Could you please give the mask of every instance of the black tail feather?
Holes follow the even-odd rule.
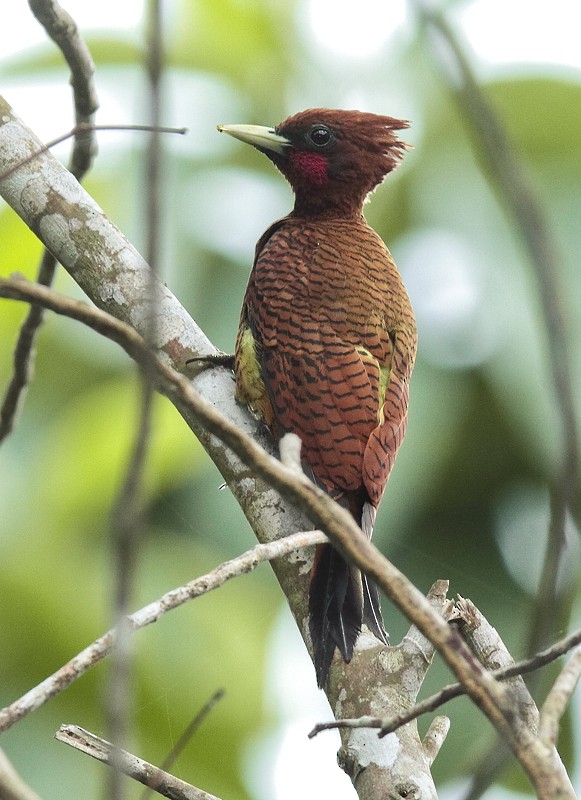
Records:
[[[318,684],[321,688],[326,680],[335,649],[338,647],[345,662],[350,662],[354,646],[360,631],[364,612],[364,602],[361,578],[361,574],[358,569],[347,564],[341,556],[329,544],[318,547],[310,585],[309,602],[309,625],[314,651],[314,661]]]
[[[363,622],[378,639],[387,645],[390,641],[382,619],[379,592],[376,585],[355,567],[346,563],[342,557],[329,545],[318,546],[312,574],[309,593],[309,626],[314,652],[314,662],[318,686],[322,688],[325,684],[336,646],[340,651],[346,664],[351,660],[355,644]]]
[[[314,661],[318,686],[322,688],[325,684],[336,646],[338,647],[345,662],[350,663],[354,647],[363,623],[384,644],[389,644],[389,638],[382,618],[379,591],[374,582],[361,573],[358,568],[347,563],[330,544],[317,547],[311,578],[309,593],[309,626],[314,652]],[[366,491],[356,493],[341,493],[334,497],[340,504],[349,509],[367,537],[371,539],[376,513],[376,509],[370,501]]]

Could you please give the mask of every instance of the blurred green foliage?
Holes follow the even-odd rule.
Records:
[[[561,429],[548,370],[546,336],[535,283],[513,226],[485,180],[459,110],[435,70],[418,31],[397,37],[368,63],[325,56],[304,33],[304,3],[200,0],[173,4],[166,22],[165,123],[191,127],[186,141],[166,140],[163,224],[163,277],[220,349],[231,351],[254,244],[264,227],[290,207],[290,193],[263,157],[215,133],[216,122],[275,123],[302,107],[355,105],[413,120],[408,139],[416,147],[368,206],[368,218],[389,244],[406,278],[418,316],[421,349],[413,380],[409,430],[377,521],[376,542],[423,591],[441,576],[451,579],[451,590],[473,599],[518,658],[528,639],[548,514],[547,482],[556,478],[562,455]],[[129,455],[138,405],[136,368],[113,346],[68,320],[48,317],[39,339],[35,374],[17,428],[0,452],[0,704],[10,703],[108,628],[111,602],[110,513]],[[196,735],[174,770],[184,779],[229,800],[269,796],[246,778],[254,740],[284,720],[280,707],[265,699],[266,658],[283,601],[271,572],[265,567],[170,615],[135,637],[135,752],[159,764],[193,715],[218,687],[227,695]],[[251,531],[211,463],[170,404],[158,397],[143,493],[149,514],[140,545],[135,608],[252,545]],[[578,194],[581,153],[581,84],[578,73],[549,73],[540,65],[527,74],[505,72],[486,86],[520,156],[530,170],[557,239],[561,260],[560,288],[569,335],[573,380],[579,397],[581,347]],[[51,736],[61,722],[74,722],[103,734],[103,702],[108,666],[103,663],[60,696],[6,734],[1,742],[22,774],[46,798],[101,797],[105,769],[55,743]],[[85,185],[135,244],[144,245],[144,139],[127,133],[111,142],[102,136],[102,152]],[[145,122],[147,105],[142,46],[134,32],[86,35],[97,62],[97,84],[102,94],[115,97],[135,121]],[[468,773],[492,734],[466,700],[451,705],[452,729],[433,770],[439,785]],[[34,276],[41,246],[8,208],[0,207],[1,272]],[[52,44],[0,62],[0,75],[33,83],[49,72],[64,84],[68,77]],[[10,374],[11,351],[25,308],[0,300],[0,376],[4,387]],[[390,607],[384,612],[395,642],[407,626]],[[569,581],[578,584],[579,553],[571,537]],[[430,673],[426,693],[450,678],[438,664]],[[569,726],[561,742],[573,768],[574,740]],[[515,768],[502,775],[505,783],[525,789],[521,774]],[[67,275],[59,275],[57,289],[79,295]],[[555,618],[554,639],[576,622]],[[518,566],[532,564],[523,583]],[[304,687],[290,684],[287,692],[299,694]]]

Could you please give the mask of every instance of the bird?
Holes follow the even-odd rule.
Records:
[[[348,509],[366,536],[371,538],[378,507],[407,425],[409,382],[415,361],[417,337],[414,313],[398,269],[385,243],[364,219],[363,206],[369,196],[400,161],[408,145],[398,138],[398,132],[410,126],[405,120],[354,110],[310,109],[289,117],[275,127],[252,125],[218,125],[218,130],[252,146],[266,156],[289,182],[294,194],[294,208],[287,216],[273,223],[259,239],[242,307],[234,357],[237,402],[245,405],[265,424],[277,443],[289,431],[300,437],[302,466],[306,473],[339,504]],[[350,662],[363,623],[384,645],[388,643],[377,586],[328,543],[316,547],[309,587],[309,625],[317,683],[324,688],[337,647],[345,663]]]

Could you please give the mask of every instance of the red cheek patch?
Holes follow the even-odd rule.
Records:
[[[294,171],[296,175],[308,180],[315,184],[320,185],[324,184],[327,180],[328,174],[328,163],[325,157],[316,153],[296,151],[290,155],[290,160]]]

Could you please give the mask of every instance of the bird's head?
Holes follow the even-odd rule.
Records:
[[[397,131],[408,127],[408,121],[356,111],[312,109],[294,115],[273,128],[251,125],[221,125],[217,129],[252,145],[269,157],[290,183],[295,194],[295,215],[333,218],[360,216],[365,198],[397,165],[408,145],[397,138]]]

